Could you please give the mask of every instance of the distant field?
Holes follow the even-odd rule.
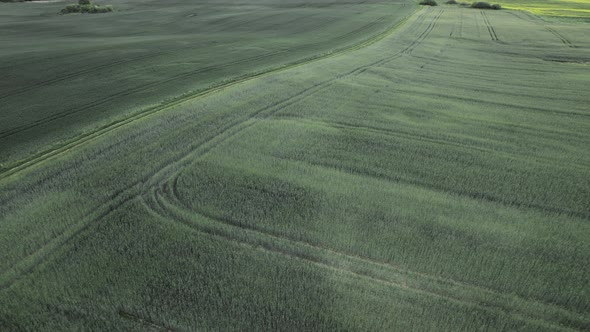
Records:
[[[292,62],[301,61],[363,41],[367,37],[391,27],[414,8],[403,3],[372,0],[359,2],[289,0],[279,2],[270,0],[229,2],[211,1],[176,1],[115,0],[98,2],[112,4],[116,12],[103,15],[58,15],[67,2],[45,3],[0,3],[0,27],[3,45],[0,49],[0,101],[2,108],[0,115],[0,163],[4,164],[25,159],[32,154],[45,151],[48,146],[61,145],[84,133],[120,120],[171,99],[204,90],[216,84]]]
[[[275,59],[286,65],[174,100],[162,100],[154,108],[74,137],[64,145],[42,146],[47,151],[22,161],[8,159],[0,177],[0,331],[48,330],[186,331],[590,331],[590,123],[589,94],[590,38],[586,24],[550,22],[520,11],[485,11],[446,5],[416,9],[413,3],[387,4],[368,16],[357,15],[361,28],[386,15],[388,24],[360,31],[345,47],[336,40],[324,47],[337,50],[322,59],[299,61],[304,55]],[[319,13],[333,5],[308,2],[292,9]],[[244,43],[227,36],[229,44],[269,43],[258,36]],[[218,61],[227,63],[242,55],[221,53]],[[130,75],[133,62],[120,65],[121,75]],[[244,63],[244,73],[264,66]],[[252,5],[247,1],[236,1],[232,8]],[[188,62],[200,52],[181,55]],[[16,119],[18,112],[3,112]]]
[[[549,0],[545,1],[535,0],[505,0],[500,2],[504,8],[510,9],[525,10],[538,15],[559,17],[568,18],[577,18],[590,19],[590,0]]]

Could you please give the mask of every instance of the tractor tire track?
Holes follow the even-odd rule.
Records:
[[[440,10],[427,27],[418,37],[405,51],[404,49],[404,53],[409,54],[411,54],[415,48],[423,42],[430,34],[434,29],[440,19],[440,18],[444,12],[444,8],[443,10]]]
[[[397,59],[403,56],[407,55],[411,55],[415,48],[417,48],[428,36],[433,30],[444,11],[445,10],[440,10],[438,14],[436,15],[423,32],[406,47],[400,51],[382,59],[374,62],[368,65],[358,68],[358,71],[353,74],[358,75],[364,73],[372,67],[377,66],[382,66],[388,64]],[[416,24],[421,25],[425,21],[425,17],[423,16],[421,21]]]
[[[219,236],[231,241],[256,246],[261,246],[266,250],[301,259],[327,267],[345,271],[367,278],[385,283],[392,286],[419,293],[423,295],[434,296],[471,306],[476,306],[485,310],[499,310],[504,314],[510,313],[522,317],[539,319],[556,327],[564,328],[543,315],[534,315],[526,310],[531,302],[543,306],[546,310],[555,311],[559,314],[565,315],[568,322],[570,312],[563,308],[546,304],[536,300],[503,293],[486,287],[479,286],[409,270],[402,267],[361,256],[350,254],[301,240],[297,240],[252,226],[241,224],[199,211],[195,211],[183,204],[179,206],[175,202],[180,203],[177,193],[178,174],[174,178],[160,186],[149,191],[149,196],[142,196],[144,205],[152,212],[170,221],[183,224],[192,228],[196,228],[209,235]],[[417,287],[395,280],[391,275],[403,275],[426,280],[437,285],[429,289],[424,287]],[[216,223],[223,225],[225,229],[201,225],[193,219],[186,217],[195,214],[200,215]],[[284,242],[291,250],[257,240],[246,239],[248,233],[259,237],[268,239],[272,242]],[[484,296],[454,296],[456,286],[469,291],[484,293]],[[324,257],[328,255],[336,257],[336,261],[345,260],[351,264],[344,264],[346,268],[339,266]],[[513,302],[513,298],[517,299],[523,307],[517,307]],[[583,322],[573,321],[572,324],[590,324],[588,321]],[[304,247],[299,253],[292,251],[298,247]],[[350,266],[363,264],[364,266],[355,269]],[[367,272],[366,266],[373,268],[373,273]],[[242,239],[231,234],[241,234]],[[310,250],[320,253],[309,254]],[[423,286],[422,281],[417,283]]]
[[[150,183],[146,183],[146,190],[151,187],[159,185],[169,177],[173,175],[173,170],[183,167],[192,162],[197,158],[205,154],[223,142],[255,124],[256,119],[262,119],[267,118],[276,114],[282,110],[299,102],[319,92],[328,88],[338,81],[348,77],[360,74],[369,68],[400,57],[406,51],[404,50],[396,54],[355,68],[344,73],[342,73],[306,88],[293,95],[272,104],[268,105],[248,114],[245,118],[241,118],[224,126],[219,134],[202,143],[199,143],[189,149],[189,152],[158,172],[158,174],[151,179]],[[420,43],[413,43],[408,48],[415,47]],[[428,25],[431,32],[434,25]],[[422,33],[420,37],[425,37],[427,34]]]
[[[201,47],[200,45],[198,46],[188,46],[175,49],[171,51],[162,51],[139,56],[132,58],[113,62],[77,71],[52,79],[28,86],[0,95],[0,100],[27,92],[33,90],[44,87],[86,74],[108,68],[141,60],[158,57],[167,54],[172,54],[179,51],[194,49]],[[384,21],[384,16],[377,20],[359,28],[351,32],[330,40],[339,40],[346,39],[349,35],[361,32]],[[319,42],[300,46],[299,49],[310,48],[318,45],[325,44],[325,42]],[[305,16],[282,24],[288,24],[303,19],[309,18],[309,16]],[[297,49],[287,49],[278,53],[288,52]],[[228,66],[236,63],[227,63]],[[327,24],[326,22],[322,22],[322,24]],[[4,136],[0,136],[1,139]]]
[[[556,37],[566,46],[572,48],[576,48],[578,47],[571,42],[571,41],[551,27],[545,26],[545,29]]]
[[[484,23],[487,29],[492,41],[499,41],[499,39],[494,28],[490,22],[488,17],[486,13],[482,10],[480,12],[483,18]]]
[[[461,11],[460,18],[459,27],[459,31],[458,38],[463,38],[463,34],[464,20],[464,13],[465,12]]]

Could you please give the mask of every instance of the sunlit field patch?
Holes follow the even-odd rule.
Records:
[[[590,18],[590,1],[586,0],[551,0],[547,1],[529,0],[507,0],[502,2],[502,6],[507,9],[524,10],[531,12],[534,14],[544,16],[566,17],[577,18]]]

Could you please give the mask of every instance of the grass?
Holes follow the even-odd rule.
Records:
[[[539,331],[584,330],[590,328],[590,288],[588,284],[590,173],[588,98],[584,92],[589,43],[583,25],[548,23],[520,12],[467,10],[450,5],[422,9],[394,30],[329,57],[302,62],[156,107],[153,111],[73,141],[71,145],[3,174],[0,185],[0,330],[167,330],[435,330],[439,331],[506,330]],[[321,12],[317,2],[306,5]]]

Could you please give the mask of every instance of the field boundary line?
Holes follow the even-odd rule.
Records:
[[[122,59],[96,66],[72,72],[41,82],[16,89],[0,95],[0,100],[32,90],[59,82],[81,75],[105,68],[108,68],[127,63],[150,58],[153,58],[168,54],[172,54],[179,51],[189,50],[201,47],[201,45],[189,45],[187,46],[179,47],[169,50],[140,55],[126,59]],[[240,26],[244,24],[251,23],[252,20],[245,19],[234,27]],[[334,18],[320,23],[320,25],[328,24],[338,19],[339,18]],[[96,51],[85,51],[76,53],[73,55],[88,54]],[[292,21],[295,21],[308,18],[309,16],[303,16]],[[268,18],[266,16],[252,21],[255,21]],[[12,66],[0,67],[1,70]],[[55,56],[50,58],[51,59],[61,57],[59,56]],[[28,63],[24,63],[17,66],[17,67],[25,65]],[[27,60],[36,58],[34,56],[27,59]],[[316,16],[321,14],[315,14],[310,16]],[[368,9],[362,13],[369,11]]]
[[[208,139],[196,144],[185,153],[169,164],[161,169],[144,184],[145,190],[149,190],[150,187],[160,184],[172,175],[170,172],[175,168],[181,167],[185,164],[189,164],[195,161],[195,154],[200,154],[199,158],[220,144],[245,129],[254,125],[256,117],[263,118],[268,118],[279,112],[286,107],[290,106],[318,92],[331,86],[334,82],[347,77],[360,74],[372,66],[386,63],[403,56],[404,52],[415,48],[421,41],[412,43],[403,50],[385,58],[366,64],[362,65],[313,85],[270,105],[265,106],[249,114],[230,123],[222,128],[219,132]],[[434,25],[430,24],[427,28],[420,36],[423,40],[432,30]],[[435,17],[440,18],[442,11]],[[249,121],[254,121],[249,124],[246,123]],[[228,134],[229,136],[223,137]]]
[[[145,109],[128,117],[117,120],[103,126],[96,130],[85,133],[77,137],[67,141],[55,148],[43,151],[32,156],[13,163],[11,166],[0,171],[0,181],[11,176],[19,173],[27,169],[73,149],[87,142],[98,138],[118,128],[126,125],[153,114],[161,112],[180,105],[221,91],[236,85],[259,78],[329,58],[335,57],[361,49],[371,45],[381,40],[390,35],[406,23],[409,19],[422,10],[421,8],[416,8],[413,12],[404,17],[394,24],[385,30],[365,40],[342,49],[338,49],[294,62],[271,68],[263,71],[242,76],[225,82],[221,82],[214,86],[206,90],[191,93],[181,96],[176,99],[164,104]]]
[[[128,96],[148,90],[180,79],[184,79],[197,74],[204,73],[229,66],[240,64],[263,59],[277,55],[287,53],[292,50],[304,49],[322,44],[322,42],[318,42],[303,45],[289,49],[281,49],[243,59],[196,69],[191,71],[177,74],[162,80],[144,84],[103,97],[85,104],[67,109],[30,123],[11,128],[3,132],[0,132],[0,139],[11,136],[47,123],[103,105],[119,98]],[[390,15],[385,15],[356,29],[331,39],[331,41],[345,39],[350,35],[354,35],[376,25],[387,18]],[[4,98],[0,95],[0,99]]]

